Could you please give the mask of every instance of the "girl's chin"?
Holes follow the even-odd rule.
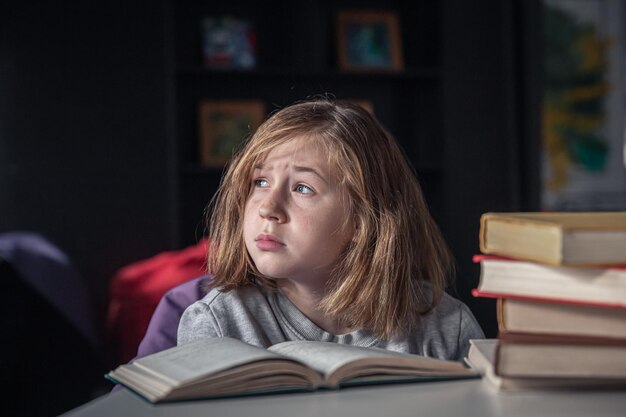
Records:
[[[263,275],[271,279],[277,280],[281,280],[288,279],[285,275],[285,274],[278,270],[274,268],[269,268],[259,267],[257,264],[257,270]]]

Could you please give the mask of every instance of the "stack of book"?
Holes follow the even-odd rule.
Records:
[[[481,265],[481,278],[475,296],[497,298],[498,340],[477,340],[472,342],[467,361],[485,374],[485,378],[503,389],[581,386],[585,387],[612,386],[626,387],[626,212],[553,213],[486,213],[481,217],[480,236],[481,254],[473,259]]]

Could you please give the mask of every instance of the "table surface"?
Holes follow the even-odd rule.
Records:
[[[518,416],[626,416],[626,391],[545,391],[499,392],[486,382],[479,379],[440,382],[401,384],[349,388],[335,391],[325,391],[198,401],[191,401],[153,405],[126,390],[121,390],[96,399],[63,415],[65,417],[128,416],[187,416],[248,416],[263,417],[292,416],[305,417],[330,416],[339,417],[346,416],[373,417],[390,416],[398,417],[407,416],[478,416],[482,417],[499,416],[513,417]]]

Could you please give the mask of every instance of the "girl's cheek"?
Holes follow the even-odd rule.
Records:
[[[255,212],[254,207],[251,201],[249,201],[246,205],[244,209],[244,221],[247,221],[251,219],[254,213]]]
[[[257,206],[260,198],[258,195],[253,194],[249,196],[245,205],[245,211],[247,212]]]

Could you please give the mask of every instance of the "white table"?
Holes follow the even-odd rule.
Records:
[[[519,392],[515,393],[498,392],[480,379],[442,382],[388,385],[351,388],[335,391],[274,395],[203,401],[194,401],[153,405],[125,390],[98,398],[63,415],[75,417],[117,416],[183,416],[187,417],[232,416],[276,417],[281,416],[314,417],[335,417],[350,416],[365,417],[440,416],[444,417],[463,416],[487,417],[494,416],[562,416],[567,417],[586,416],[626,416],[626,391]]]

